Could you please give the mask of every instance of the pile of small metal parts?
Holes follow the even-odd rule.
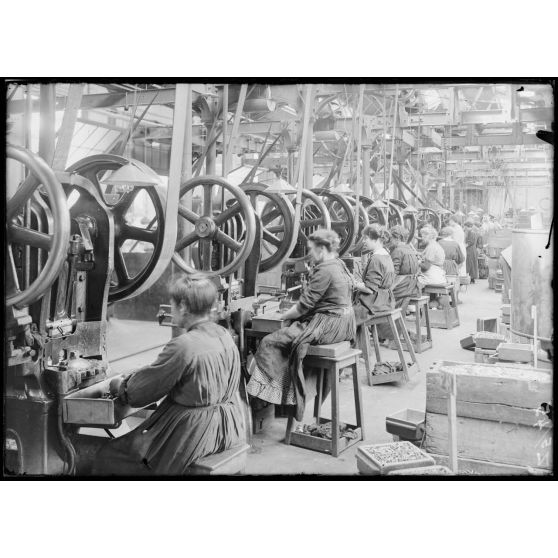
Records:
[[[332,440],[332,422],[328,421],[319,425],[315,424],[305,425],[298,425],[296,431],[316,437]],[[339,430],[340,438],[356,439],[357,436],[353,429],[343,422],[339,422]]]
[[[407,442],[395,442],[397,443],[386,444],[378,446],[371,446],[365,449],[381,466],[385,466],[394,463],[413,461],[424,459],[424,454],[415,446]]]
[[[389,362],[385,361],[380,363],[375,363],[374,368],[371,375],[377,375],[392,374],[403,371],[402,363],[398,362]]]

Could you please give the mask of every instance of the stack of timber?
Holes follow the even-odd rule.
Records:
[[[552,422],[545,411],[552,402],[552,375],[551,371],[503,364],[475,364],[445,361],[436,362],[427,374],[425,441],[424,449],[434,457],[438,464],[446,466],[448,458],[448,436],[447,393],[443,386],[442,377],[446,370],[451,369],[455,372],[457,384],[457,445],[459,474],[494,474],[503,475],[526,474],[550,474],[552,470]]]

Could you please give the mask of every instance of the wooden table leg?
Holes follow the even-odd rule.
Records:
[[[285,443],[286,445],[290,445],[291,439],[291,435],[294,425],[295,420],[294,417],[295,409],[293,409],[289,415],[286,429],[285,438]]]
[[[426,327],[427,331],[427,341],[433,342],[432,341],[431,327],[430,322],[429,313],[428,304],[424,309]]]
[[[317,385],[317,391],[315,399],[314,412],[315,421],[318,426],[320,425],[320,414],[322,402],[323,384],[323,377],[326,371],[320,368],[319,368],[315,370],[318,372]]]
[[[417,371],[420,371],[419,363],[418,363],[415,351],[409,335],[407,330],[404,321],[401,316],[399,319],[402,329],[403,336],[408,347],[410,355],[412,360],[417,366]]]
[[[405,380],[409,382],[409,375],[405,357],[403,350],[402,344],[397,327],[396,322],[392,315],[388,315],[388,319],[392,332],[394,336],[396,347],[403,370]],[[412,351],[412,346],[408,348]]]
[[[363,441],[365,439],[364,422],[363,414],[362,395],[360,383],[358,377],[358,356],[354,365],[352,365],[353,373],[353,384],[355,403],[356,417],[356,421],[357,427],[361,428],[362,437]]]
[[[332,457],[338,457],[339,451],[339,371],[336,364],[335,366],[330,367],[329,371],[332,391],[331,394],[331,404],[332,426]]]
[[[379,338],[378,335],[376,323],[371,326],[372,330],[374,346],[377,362],[380,363],[382,362],[381,358]]]
[[[370,354],[370,338],[368,332],[367,326],[364,324],[360,324],[357,329],[357,346],[362,352],[365,364],[366,371],[369,385],[372,385],[372,364]]]

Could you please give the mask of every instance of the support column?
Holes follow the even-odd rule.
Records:
[[[192,177],[192,91],[191,84],[179,84],[177,87],[177,95],[186,95],[185,105],[182,113],[182,107],[179,115],[177,114],[173,123],[173,133],[171,153],[172,181],[176,180],[177,169],[180,168],[179,181],[180,185]],[[177,222],[177,239],[182,238],[193,231],[193,225],[185,219],[179,218]],[[179,203],[190,209],[192,206],[192,194],[189,193],[180,198]],[[189,252],[190,248],[187,248],[179,254],[184,259],[189,262]],[[173,263],[172,274],[181,273]],[[171,172],[169,168],[169,186],[171,179]],[[180,156],[176,151],[179,147],[181,151]],[[177,101],[175,101],[175,111],[177,111]],[[174,157],[179,157],[180,163]]]
[[[294,185],[295,177],[295,161],[296,147],[289,147],[287,151],[288,151],[287,167],[287,181],[291,186]]]
[[[313,186],[313,125],[314,120],[312,116],[309,121],[308,128],[308,132],[306,144],[306,156],[304,172],[304,177],[303,181],[305,189],[311,189]]]
[[[367,197],[372,197],[371,186],[370,166],[371,146],[369,145],[362,145],[362,162],[363,166],[362,189],[362,194]]]
[[[56,95],[54,83],[40,84],[40,114],[39,137],[39,154],[49,166],[52,165],[55,147],[55,113]]]
[[[449,206],[448,208],[453,211],[455,210],[454,203],[455,205],[455,189],[454,184],[451,183],[451,178],[448,185],[449,189]]]

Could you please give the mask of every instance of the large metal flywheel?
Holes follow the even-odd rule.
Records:
[[[180,190],[180,199],[189,193],[196,200],[195,211],[180,202],[177,214],[189,223],[192,230],[182,237],[177,239],[173,260],[178,267],[187,273],[202,271],[212,276],[229,276],[239,269],[251,252],[256,236],[256,226],[255,215],[249,197],[238,187],[217,176],[204,176],[191,179],[182,184]],[[231,236],[231,221],[237,217],[241,218],[242,226],[240,235]],[[188,248],[192,252],[197,251],[197,258],[192,255],[190,264],[179,253]],[[214,247],[231,252],[222,258],[213,258]]]
[[[354,211],[350,201],[346,196],[326,189],[318,188],[311,191],[321,197],[325,203],[331,218],[331,228],[337,232],[341,240],[339,250],[339,256],[344,255],[355,242],[357,234],[357,229],[354,222]]]
[[[52,170],[43,159],[28,150],[17,146],[7,145],[7,157],[22,163],[31,173],[30,177],[23,182],[7,202],[7,237],[8,245],[6,266],[7,270],[6,306],[22,307],[31,304],[40,298],[54,283],[66,258],[70,233],[70,218],[64,189]],[[36,225],[33,229],[33,224],[24,222],[23,216],[27,202],[32,202],[35,197],[35,204],[47,204],[52,217],[51,227],[52,231],[46,232]],[[44,262],[37,276],[30,284],[26,285],[22,273],[24,267],[22,258],[26,248],[48,254],[46,259],[39,255],[38,259]]]
[[[129,163],[131,159],[109,154],[101,154],[84,158],[69,167],[66,172],[79,174],[90,181],[101,194],[114,219],[115,234],[114,243],[114,270],[109,291],[109,303],[129,298],[143,286],[156,268],[163,249],[165,222],[165,200],[162,188],[155,186],[136,186],[129,191],[118,194],[111,192],[111,187],[102,185],[101,181],[108,172],[116,170]],[[140,202],[147,205],[148,214],[153,216],[148,222],[133,222],[131,210],[133,203],[141,197],[145,198]],[[133,160],[134,164],[138,166],[148,173],[155,172],[141,161]],[[135,251],[137,255],[133,261],[131,254]]]

